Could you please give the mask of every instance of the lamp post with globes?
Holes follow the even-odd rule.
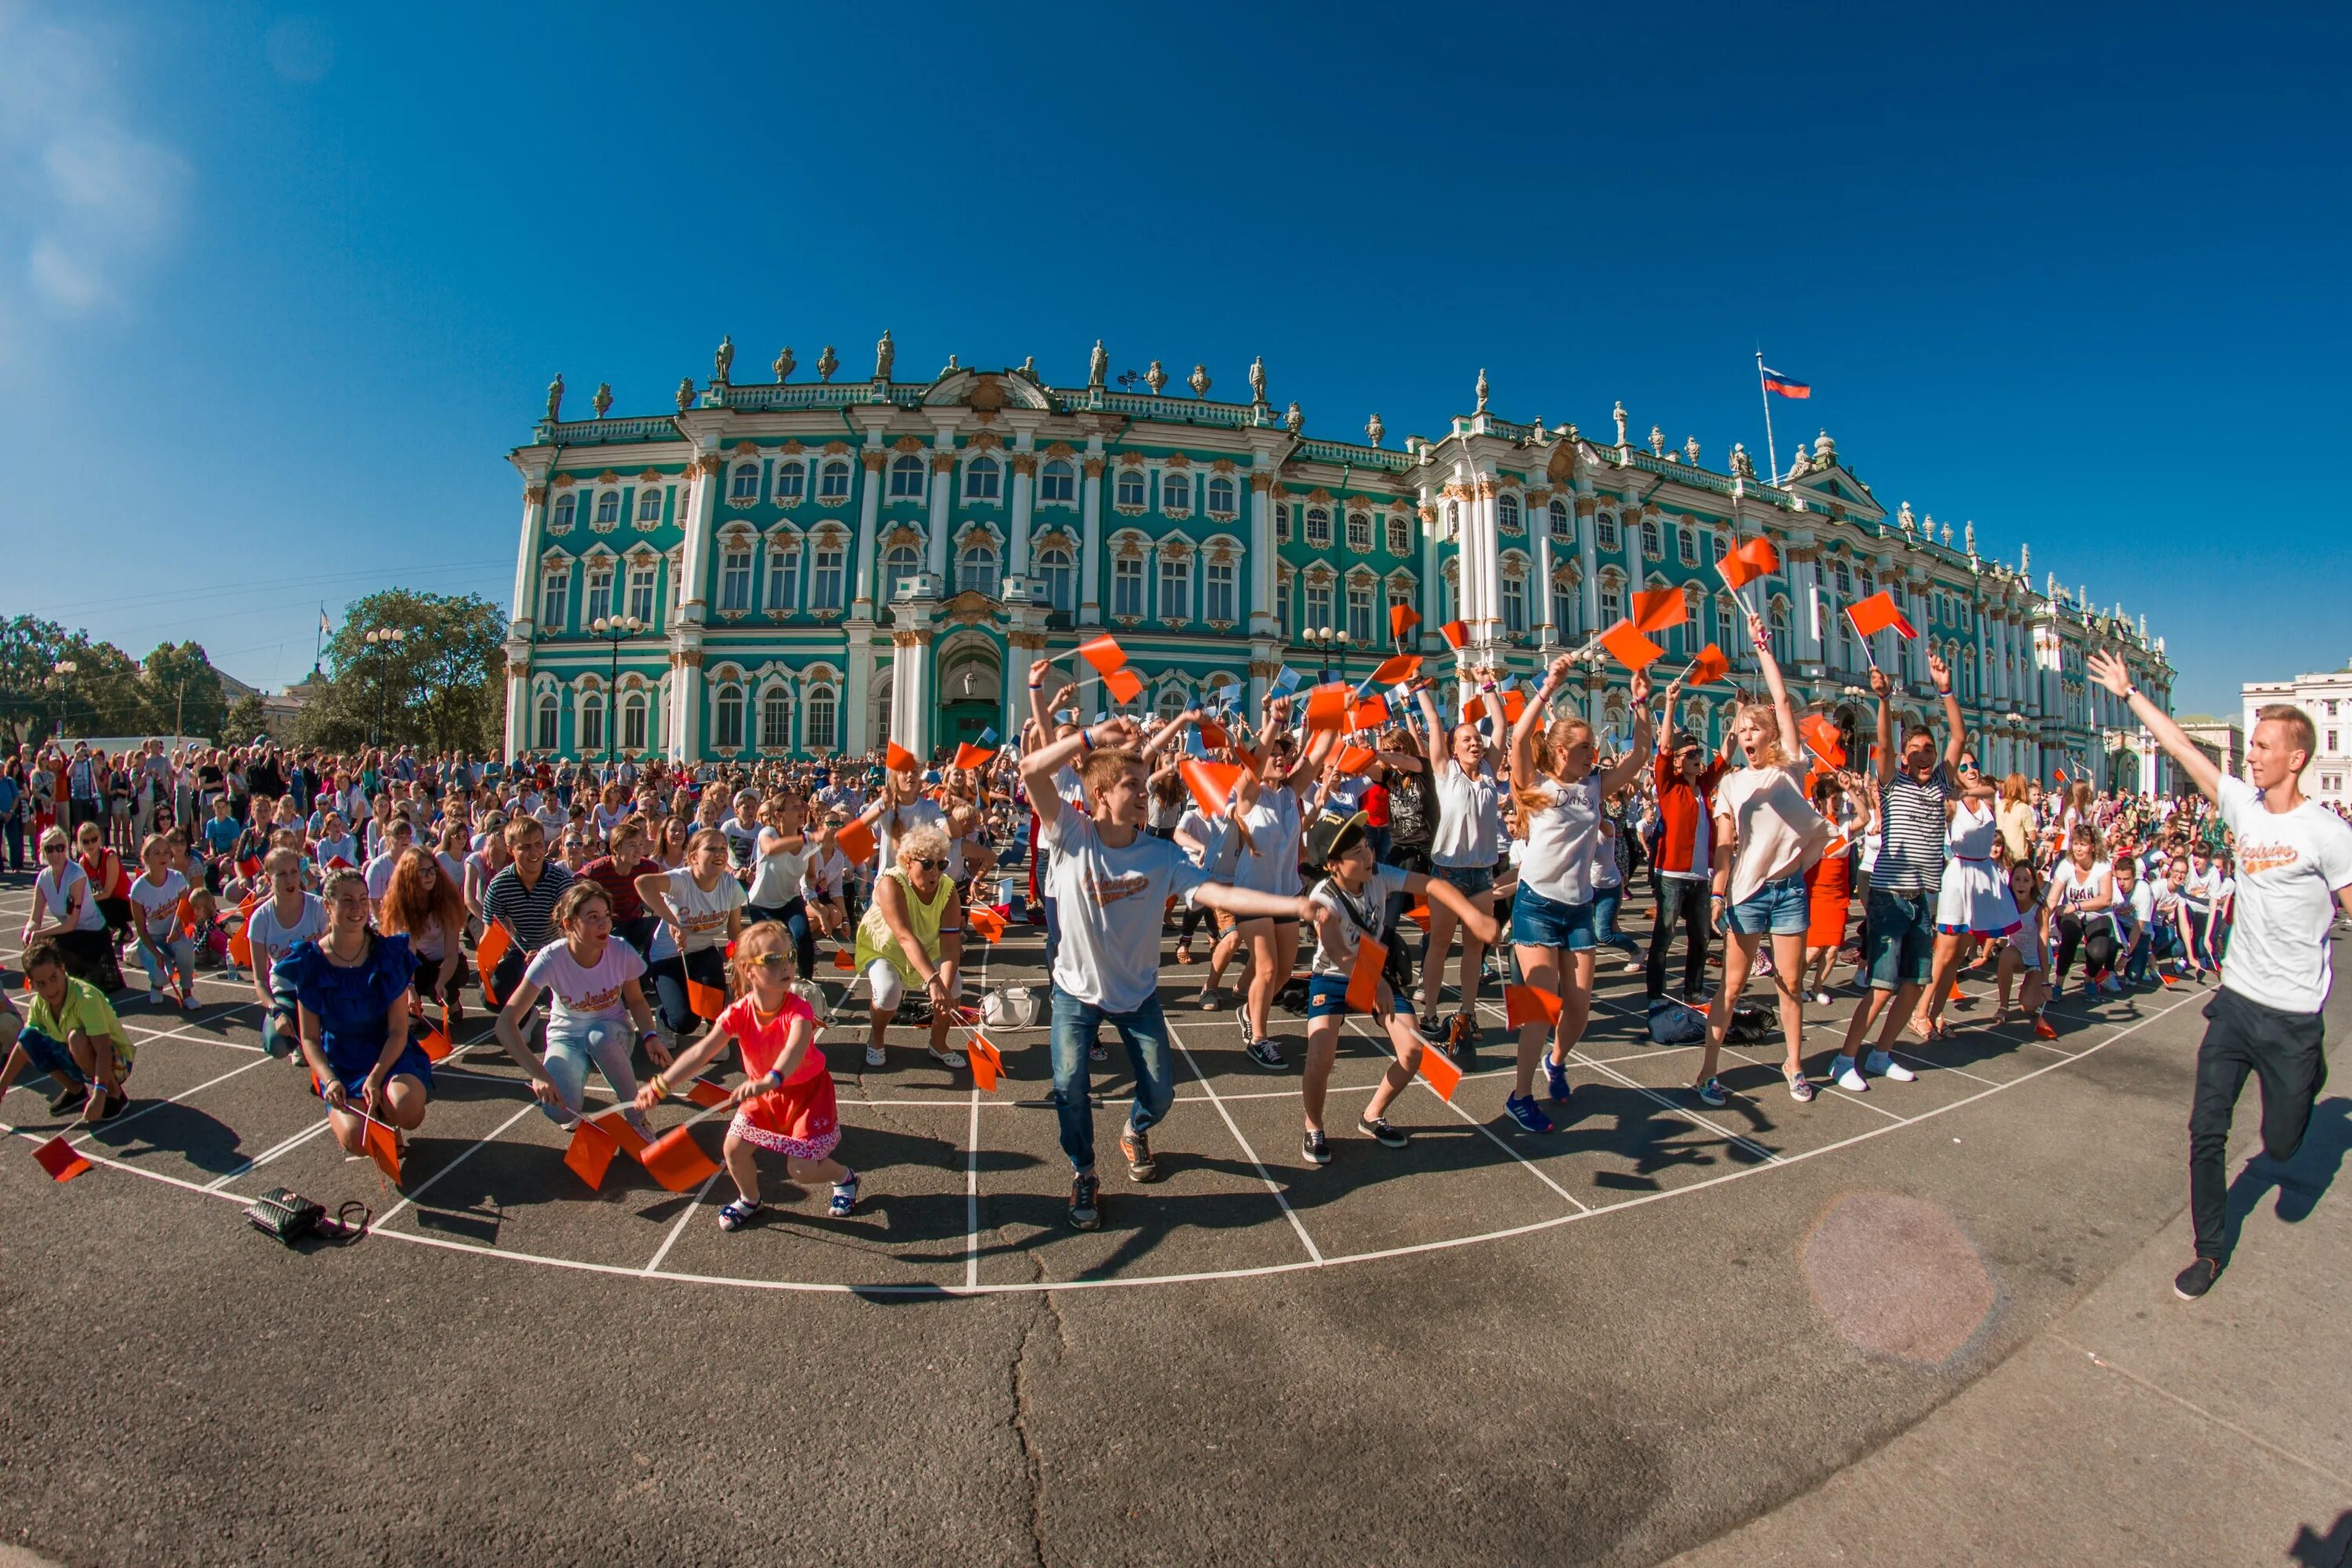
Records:
[[[67,688],[67,679],[79,672],[78,663],[71,659],[62,659],[54,663],[51,669],[58,696],[58,716],[55,732],[59,737],[63,736],[69,702]]]
[[[1328,683],[1333,673],[1333,655],[1337,651],[1339,678],[1344,682],[1347,679],[1346,663],[1350,639],[1349,631],[1327,626],[1306,629],[1303,634],[1304,639],[1318,648],[1322,662],[1319,679]]]
[[[610,654],[604,730],[606,742],[608,773],[614,760],[617,728],[617,656],[620,644],[645,629],[645,623],[635,615],[620,616],[606,616],[594,618],[590,626],[593,635],[607,642]]]
[[[405,630],[398,627],[380,627],[364,633],[363,642],[377,650],[379,700],[373,743],[378,748],[382,747],[388,690],[388,664],[393,649],[405,642]]]

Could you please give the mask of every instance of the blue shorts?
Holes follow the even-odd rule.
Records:
[[[1442,879],[1467,896],[1491,893],[1496,882],[1493,867],[1434,867],[1430,874]]]
[[[89,1079],[75,1061],[65,1044],[26,1023],[20,1029],[16,1043],[25,1053],[36,1072],[49,1074],[79,1087],[88,1087]]]
[[[1593,950],[1597,945],[1593,903],[1571,905],[1550,900],[1521,883],[1514,898],[1511,917],[1511,939],[1514,944],[1579,952]]]
[[[1733,933],[1747,935],[1803,935],[1809,928],[1810,900],[1802,872],[1763,884],[1754,894],[1727,910],[1727,928]]]
[[[1895,892],[1874,887],[1867,895],[1864,963],[1870,989],[1893,992],[1906,984],[1925,985],[1932,976],[1937,895],[1927,892]]]
[[[1309,1019],[1342,1016],[1360,1011],[1349,1006],[1346,999],[1349,979],[1344,975],[1309,975],[1307,1015]]]

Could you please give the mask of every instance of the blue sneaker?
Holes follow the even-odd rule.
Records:
[[[1564,1063],[1554,1062],[1547,1055],[1542,1063],[1549,1098],[1562,1103],[1569,1101],[1571,1094],[1571,1088]]]
[[[1544,1115],[1533,1096],[1522,1097],[1514,1095],[1507,1097],[1506,1111],[1522,1131],[1533,1133],[1550,1133],[1555,1130],[1552,1122]]]

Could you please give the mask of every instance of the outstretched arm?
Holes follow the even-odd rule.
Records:
[[[2221,770],[2211,758],[2194,744],[2173,719],[2133,685],[2128,668],[2121,658],[2103,649],[2092,652],[2086,661],[2087,672],[2093,679],[2114,695],[2126,700],[2134,716],[2145,726],[2206,797],[2218,803]]]
[[[1652,720],[1647,702],[1651,690],[1647,669],[1633,672],[1629,692],[1633,712],[1633,731],[1628,749],[1617,763],[1600,775],[1600,784],[1604,795],[1638,781],[1644,770],[1654,765],[1649,746],[1649,731]],[[1667,704],[1671,713],[1672,700]]]
[[[1895,770],[1895,753],[1890,700],[1892,681],[1883,669],[1873,669],[1870,678],[1871,688],[1877,698],[1875,762],[1875,771],[1878,782],[1883,786],[1890,781]]]
[[[1784,754],[1792,759],[1803,757],[1804,748],[1787,688],[1763,621],[1752,611],[1746,616],[1749,633],[1772,701]]]
[[[1927,658],[1929,673],[1941,697],[1948,734],[1948,738],[1942,760],[1947,780],[1957,779],[1958,760],[1966,748],[1966,728],[1965,718],[1953,687],[1950,668],[1939,655],[1931,651]]]

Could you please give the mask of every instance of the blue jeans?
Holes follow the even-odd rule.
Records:
[[[1052,1041],[1054,1091],[1062,1148],[1077,1173],[1092,1172],[1095,1163],[1088,1049],[1104,1021],[1114,1026],[1127,1051],[1137,1087],[1129,1121],[1139,1131],[1147,1131],[1165,1117],[1174,1099],[1172,1064],[1161,1005],[1156,994],[1130,1013],[1114,1013],[1071,996],[1055,985],[1053,994]]]
[[[1619,930],[1616,921],[1617,912],[1622,901],[1623,890],[1622,885],[1595,889],[1592,903],[1594,930],[1598,945],[1619,949],[1630,955],[1641,951],[1634,940]]]
[[[151,991],[177,982],[185,995],[193,989],[194,946],[193,940],[185,935],[175,934],[161,941],[141,941],[136,945],[136,954],[146,973]]]
[[[2145,984],[2148,979],[2153,949],[2152,936],[2149,931],[2143,929],[2129,949],[2118,961],[2125,981],[2129,984]]]
[[[569,1117],[541,1103],[540,1110],[560,1124],[581,1113],[587,1069],[592,1060],[618,1100],[625,1106],[633,1100],[637,1089],[631,1061],[635,1035],[628,1022],[599,1019],[583,1024],[549,1025],[542,1066],[558,1090]]]

